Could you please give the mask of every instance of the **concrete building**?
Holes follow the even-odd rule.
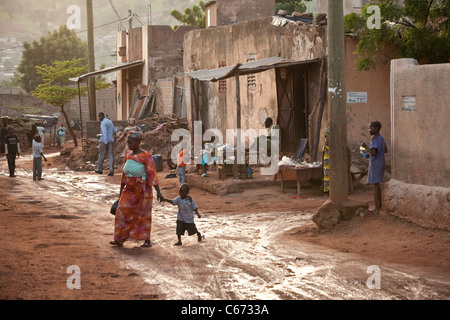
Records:
[[[205,20],[206,28],[217,26],[221,26],[229,24],[252,20],[273,15],[275,12],[275,0],[269,0],[211,0],[205,2]]]
[[[446,145],[448,138],[449,101],[447,92],[450,81],[450,64],[421,65],[414,59],[398,59],[391,62],[391,136],[392,140],[389,154],[392,160],[392,179],[383,186],[383,200],[385,208],[390,212],[419,224],[435,228],[450,230],[450,164],[450,152]]]
[[[117,39],[117,60],[119,65],[124,63],[125,67],[117,72],[117,120],[126,120],[130,117],[144,118],[152,112],[162,114],[182,114],[182,101],[183,91],[182,87],[183,79],[183,41],[185,33],[198,27],[181,26],[175,31],[169,26],[149,25],[118,32]],[[125,66],[129,63],[129,68]]]
[[[327,27],[302,22],[298,23],[275,24],[273,16],[230,25],[202,30],[194,30],[186,34],[184,48],[184,66],[186,74],[192,74],[192,71],[207,70],[213,71],[221,67],[228,67],[275,58],[285,59],[281,64],[268,66],[266,71],[240,77],[241,128],[245,130],[250,129],[262,129],[264,119],[271,116],[281,128],[281,152],[294,154],[300,137],[309,139],[309,150],[320,162],[323,139],[323,129],[327,126],[328,112],[326,97],[328,88],[320,83],[326,78],[327,44]],[[357,40],[351,37],[346,37],[346,85],[348,97],[347,109],[348,143],[359,146],[361,139],[368,141],[368,125],[370,121],[377,120],[384,122],[386,141],[390,143],[389,110],[389,65],[379,65],[376,70],[364,72],[355,70],[355,62],[357,58],[353,53],[356,48]],[[237,119],[236,108],[236,87],[234,79],[228,79],[212,82],[188,76],[185,83],[186,93],[187,114],[191,127],[194,120],[201,120],[205,128],[217,128],[225,134],[225,130],[236,128]]]

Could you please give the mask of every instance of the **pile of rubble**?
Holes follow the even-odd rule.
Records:
[[[187,122],[187,118],[176,119],[162,116],[155,116],[137,121],[137,125],[141,127],[143,132],[143,140],[141,144],[141,148],[149,152],[153,155],[161,154],[163,161],[167,161],[174,146],[180,142],[171,140],[172,132],[177,129],[188,129]],[[69,169],[77,171],[89,171],[97,169],[97,164],[99,152],[98,145],[98,140],[92,138],[87,140],[86,144],[82,150],[73,150],[66,164]],[[123,164],[124,160],[122,155],[127,143],[126,139],[115,143],[114,150],[114,157],[115,167],[120,169]],[[104,168],[108,168],[108,157],[105,156]],[[123,131],[118,131],[115,137],[120,137]]]

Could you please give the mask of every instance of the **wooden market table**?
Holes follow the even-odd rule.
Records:
[[[321,167],[294,166],[280,165],[277,174],[276,173],[273,180],[277,180],[279,176],[281,183],[281,188],[284,193],[284,181],[296,181],[297,185],[297,190],[299,197],[301,194],[301,184],[310,182],[312,180],[323,180],[323,168]]]

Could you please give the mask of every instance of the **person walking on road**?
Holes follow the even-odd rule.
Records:
[[[98,117],[101,122],[101,136],[99,140],[99,152],[98,165],[97,170],[95,170],[96,173],[101,174],[103,173],[103,164],[106,152],[108,152],[109,160],[109,167],[110,171],[108,175],[113,177],[114,173],[114,134],[116,133],[116,129],[112,121],[106,118],[103,112],[98,113]]]
[[[33,159],[33,180],[44,180],[42,177],[42,157],[46,162],[47,160],[44,155],[41,142],[41,138],[39,135],[35,135],[35,136],[32,143]]]
[[[121,180],[120,197],[115,215],[114,234],[114,240],[109,243],[115,246],[122,246],[127,239],[145,240],[141,247],[151,247],[151,243],[150,239],[152,218],[153,188],[157,190],[157,198],[161,203],[164,199],[159,188],[159,182],[155,166],[152,155],[139,147],[142,140],[142,135],[135,131],[129,134],[127,142],[129,149],[126,154]]]
[[[65,128],[63,123],[60,124],[62,125],[58,128],[57,133],[57,138],[59,141],[58,145],[60,148],[64,148],[65,139],[67,131],[67,129]]]
[[[20,156],[20,145],[18,137],[14,133],[14,129],[12,126],[8,126],[7,130],[8,132],[4,140],[5,140],[5,151],[9,169],[10,177],[15,177],[15,158]]]
[[[198,242],[200,242],[204,239],[204,235],[203,235],[198,231],[194,222],[194,212],[197,214],[198,218],[202,218],[198,212],[198,207],[194,200],[188,195],[189,191],[189,185],[185,183],[180,186],[179,191],[179,196],[172,200],[168,199],[163,200],[177,206],[178,206],[177,224],[176,231],[178,242],[175,243],[174,246],[178,246],[182,245],[181,236],[185,234],[185,231],[188,231],[189,236],[197,234]]]

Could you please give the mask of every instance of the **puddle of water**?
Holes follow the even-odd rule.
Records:
[[[283,233],[311,222],[312,212],[275,212],[228,215],[206,214],[195,221],[198,229],[207,237],[203,243],[197,243],[195,237],[183,237],[183,247],[172,247],[176,240],[175,231],[177,207],[166,203],[160,204],[155,200],[153,210],[152,242],[155,238],[156,243],[147,254],[130,254],[128,249],[122,253],[124,266],[142,274],[146,283],[158,285],[167,295],[167,299],[295,299],[435,299],[450,294],[450,283],[414,276],[407,272],[400,272],[392,267],[382,267],[382,290],[371,290],[366,285],[366,280],[370,275],[365,272],[371,263],[351,254],[337,252],[303,243],[282,241]],[[52,193],[65,197],[112,203],[119,194],[119,184],[110,183],[105,176],[101,176],[77,172],[62,172],[45,170],[45,181],[35,185]],[[16,174],[20,177],[31,178],[31,171],[20,169]],[[22,198],[26,202],[35,201],[31,198]],[[63,217],[54,215],[55,220]]]

